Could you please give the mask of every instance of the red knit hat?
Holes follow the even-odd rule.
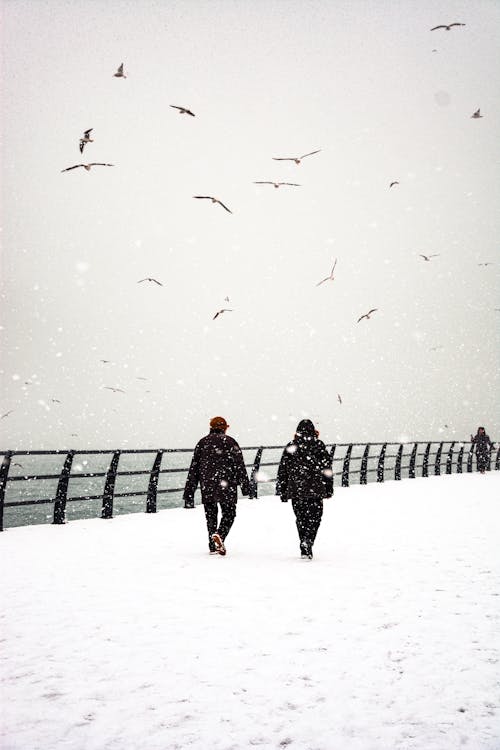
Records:
[[[218,430],[226,430],[229,426],[225,418],[220,416],[216,416],[210,420],[210,428]]]

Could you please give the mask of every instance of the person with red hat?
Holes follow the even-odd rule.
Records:
[[[184,508],[194,508],[194,494],[199,483],[204,508],[207,527],[210,554],[226,555],[225,540],[233,524],[236,515],[237,487],[241,487],[242,494],[248,496],[250,492],[250,485],[241,449],[236,441],[225,433],[229,427],[224,417],[217,416],[210,420],[210,432],[198,442],[194,451],[184,490]],[[220,523],[218,519],[219,504],[221,511]]]

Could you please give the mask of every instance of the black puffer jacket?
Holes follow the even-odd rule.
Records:
[[[195,448],[184,491],[184,499],[185,507],[194,507],[194,495],[199,482],[203,504],[228,500],[237,502],[237,486],[241,485],[242,495],[248,495],[250,491],[249,482],[241,450],[236,440],[220,431],[212,429],[209,434],[200,440]]]
[[[323,499],[333,496],[333,475],[331,458],[324,443],[313,434],[307,434],[303,433],[295,435],[295,437],[285,448],[279,465],[276,488],[276,494],[280,496],[282,501],[312,498]]]

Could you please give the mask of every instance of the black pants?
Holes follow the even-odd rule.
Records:
[[[323,511],[323,500],[318,498],[309,498],[307,499],[292,499],[292,507],[295,514],[298,533],[300,542],[307,542],[312,548],[321,522]]]
[[[210,549],[215,549],[211,538],[213,533],[217,532],[221,536],[222,540],[225,540],[233,524],[236,514],[236,502],[223,500],[218,503],[216,501],[204,504],[204,508],[208,533],[209,545]],[[220,503],[221,513],[220,523],[218,525],[218,507]]]
[[[478,451],[476,455],[477,461],[477,471],[483,472],[487,469],[489,461],[490,456],[489,452]]]

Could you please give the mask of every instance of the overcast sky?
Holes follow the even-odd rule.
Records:
[[[285,443],[302,416],[313,418],[326,441],[466,438],[483,423],[493,438],[500,438],[498,357],[500,321],[499,240],[500,5],[497,1],[449,2],[183,0],[179,2],[12,0],[3,2],[2,233],[2,414],[2,448],[191,447],[206,431],[209,418],[222,413],[241,445]],[[112,163],[111,167],[60,171],[87,161]],[[255,186],[256,180],[295,181],[300,187]],[[318,148],[322,151],[297,164],[271,158],[303,155]],[[194,194],[219,197],[233,213],[209,201],[193,200]],[[80,156],[79,137],[91,127],[93,140]],[[430,32],[432,26],[454,21],[467,24]],[[189,107],[197,116],[180,115],[170,104]],[[315,286],[328,275],[336,258],[335,281]],[[112,76],[123,60],[127,79]],[[138,280],[152,276],[164,286]],[[376,307],[370,320],[357,318]],[[232,310],[212,319],[222,306]],[[479,107],[483,118],[470,118]]]

